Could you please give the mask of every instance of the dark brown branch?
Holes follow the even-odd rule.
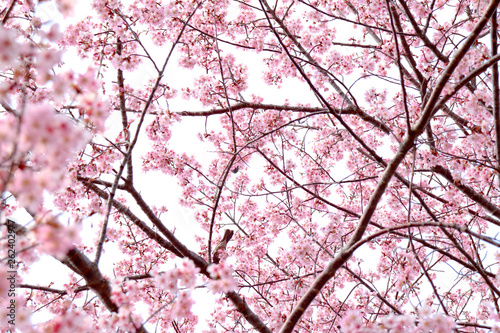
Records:
[[[421,85],[423,85],[425,79],[421,72],[418,69],[417,64],[414,58],[407,41],[404,35],[401,34],[403,31],[399,16],[395,8],[391,5],[391,13],[394,20],[395,27],[396,33],[400,34],[401,44],[404,50],[404,55],[410,65],[418,80]]]
[[[10,17],[10,15],[17,1],[18,0],[12,0],[12,1],[7,9],[3,9],[5,10],[2,12],[4,15],[1,22],[1,25],[5,25],[5,24]]]
[[[101,230],[98,243],[97,243],[94,262],[98,264],[101,256],[107,232],[107,228],[111,206],[110,200],[114,199],[114,194],[118,186],[119,180],[122,174],[118,172],[115,180],[111,187],[111,194],[108,199],[106,213]],[[118,68],[117,78],[120,108],[121,114],[123,131],[127,130],[128,125],[126,109],[124,79],[122,70]],[[131,183],[132,181],[132,156],[130,150],[127,155],[128,156],[127,165],[128,177]],[[118,55],[122,55],[122,43],[119,37],[117,39],[116,52]],[[127,150],[129,150],[129,134],[126,138],[127,144]]]
[[[449,63],[449,58],[443,54],[437,48],[435,44],[431,42],[425,34],[421,30],[406,3],[404,0],[400,0],[399,2],[401,5],[413,28],[418,36],[424,43],[424,45],[428,47],[439,59],[445,63]]]
[[[48,287],[38,286],[26,284],[20,284],[15,287],[22,288],[36,290],[53,293],[59,294],[62,296],[67,294],[67,291]]]
[[[125,215],[151,238],[158,242],[162,246],[176,255],[180,257],[187,257],[191,259],[204,275],[210,278],[209,274],[207,270],[209,264],[202,258],[188,249],[169,231],[164,227],[162,222],[158,219],[154,213],[144,201],[139,193],[131,187],[126,190],[133,196],[137,203],[155,225],[160,227],[169,240],[173,240],[173,244],[164,239],[150,228],[142,221],[138,218],[126,207],[117,201],[112,199],[113,206],[121,213]],[[233,303],[237,309],[245,318],[255,328],[262,333],[268,333],[272,332],[267,327],[249,307],[245,300],[240,297],[236,292],[230,292],[228,297]],[[102,198],[107,200],[108,194],[92,183],[88,180],[80,177],[80,181]]]
[[[474,259],[461,245],[457,240],[449,231],[444,228],[440,228],[450,240],[458,251],[467,259],[472,266],[474,266],[476,272],[481,276],[492,292],[495,300],[494,304],[498,307],[497,301],[500,294],[500,290],[493,284],[491,280],[486,273],[486,271],[482,268],[480,264],[476,263]]]
[[[411,131],[410,116],[408,108],[407,94],[406,89],[403,70],[404,68],[401,62],[401,53],[399,49],[399,42],[398,42],[396,29],[394,21],[399,19],[398,15],[394,7],[390,5],[388,0],[386,0],[386,4],[389,10],[389,16],[394,39],[394,43],[396,54],[396,61],[400,76],[400,82],[403,101],[402,100],[403,107],[405,111],[406,118],[407,132]]]
[[[257,103],[241,102],[231,106],[231,110],[235,111],[248,108],[253,109],[271,110],[315,113],[326,113],[330,112],[330,108],[317,107],[295,106],[264,104]],[[391,130],[387,125],[368,114],[359,108],[354,106],[350,107],[344,108],[332,108],[336,113],[346,115],[354,115],[378,128],[387,134],[391,134]],[[182,116],[209,116],[229,113],[229,108],[221,108],[205,111],[188,111],[172,112]]]
[[[401,310],[400,310],[394,305],[388,301],[386,297],[382,296],[379,292],[362,279],[362,277],[357,274],[345,265],[342,267],[348,272],[370,291],[372,293],[395,313],[400,314],[402,314]]]
[[[413,236],[413,241],[417,242],[428,249],[436,252],[442,255],[447,257],[452,260],[464,267],[472,271],[476,271],[475,267],[459,258],[455,256],[448,251],[426,241],[426,240],[414,237]],[[398,232],[394,230],[391,230],[390,233],[399,237],[408,238],[409,235]],[[464,229],[460,226],[456,226],[453,228],[460,231]],[[496,275],[490,272],[487,272],[487,275],[494,278]],[[403,229],[408,227],[408,225],[404,225],[404,226],[398,229]],[[381,229],[385,229],[381,226],[376,226]],[[372,225],[376,225],[374,222]],[[416,223],[411,223],[414,225]],[[438,225],[434,223],[433,225]]]
[[[215,44],[215,50],[218,58],[218,62],[225,99],[227,105],[228,113],[231,123],[231,128],[233,144],[233,156],[228,162],[217,184],[217,190],[216,195],[212,209],[207,245],[208,251],[207,250],[208,262],[212,263],[212,240],[217,212],[218,207],[222,193],[225,184],[230,170],[237,157],[236,153],[238,149],[237,145],[235,125],[233,114],[233,110],[230,104],[228,96],[227,88],[224,76],[224,72],[220,50],[219,48],[217,24],[215,22],[214,27],[215,36],[214,40]],[[217,254],[218,253],[214,252],[214,263],[218,264],[218,260],[215,261]],[[214,21],[216,20],[214,11]]]
[[[82,252],[75,248],[69,250],[63,263],[70,262],[72,267],[78,268],[79,273],[85,280],[87,284],[99,297],[108,310],[112,312],[118,312],[118,307],[111,299],[111,288],[107,279],[104,278],[96,265],[85,256]]]
[[[436,111],[443,108],[446,102],[457,93],[460,89],[469,84],[471,80],[472,80],[480,74],[487,70],[488,68],[499,61],[500,61],[500,54],[495,55],[497,56],[492,57],[488,60],[465,76],[455,85],[451,91],[444,96],[436,103],[435,110]]]
[[[122,124],[122,130],[124,135],[124,139],[127,143],[127,149],[130,142],[130,136],[125,95],[125,86],[123,73],[123,69],[118,69],[117,73],[117,77],[119,100],[119,107],[121,116]],[[128,183],[133,183],[133,171],[132,156],[129,156],[129,159],[127,163],[127,174],[126,178]],[[117,54],[121,56],[123,46],[120,38],[117,38]]]
[[[312,191],[305,186],[297,182],[294,178],[289,175],[271,160],[268,156],[258,149],[257,150],[260,154],[273,168],[279,172],[285,177],[296,185],[314,198],[328,205],[349,215],[355,217],[360,217],[360,215],[352,211],[337,205],[321,197]]]
[[[184,255],[173,246],[170,242],[166,240],[154,231],[134,214],[125,206],[116,200],[112,200],[113,207],[126,216],[137,226],[144,232],[152,239],[175,255],[179,257],[184,257]],[[105,200],[108,200],[109,196],[108,193],[101,189],[90,180],[82,177],[76,178],[100,197]]]
[[[329,17],[347,22],[352,24],[361,26],[372,31],[375,30],[391,33],[391,30],[376,26],[371,25],[357,21],[351,20],[344,17],[333,15],[314,6],[308,3],[303,0],[298,1],[302,3],[317,11],[326,16]],[[355,7],[349,2],[347,2],[348,5],[353,12],[353,13],[357,14],[357,11]],[[377,43],[380,43],[380,39],[378,37],[374,38]],[[405,33],[405,35],[410,36],[415,36],[415,34],[407,33]],[[373,32],[372,36],[376,36]]]
[[[266,333],[270,333],[272,332],[261,320],[248,306],[247,302],[239,296],[236,292],[232,291],[225,294],[232,302],[236,308],[238,312],[244,315],[245,319],[259,332]]]
[[[500,219],[500,208],[492,203],[485,197],[477,192],[471,187],[465,185],[459,180],[454,179],[450,171],[442,166],[434,166],[431,170],[444,177],[448,181],[450,185],[454,186],[469,198],[484,208],[497,218]],[[489,221],[498,226],[500,226],[499,222]]]
[[[171,246],[176,249],[175,253],[179,253],[181,257],[188,257],[201,269],[203,274],[205,274],[208,264],[203,258],[191,251],[171,232],[165,227],[163,223],[156,215],[147,204],[144,200],[141,195],[136,189],[132,187],[128,187],[126,192],[130,193],[143,212],[147,215],[148,219],[155,225],[170,242]]]
[[[292,34],[284,23],[283,20],[278,17],[276,13],[269,5],[266,1],[261,1],[262,7],[268,21],[270,28],[275,35],[284,51],[285,51],[297,70],[303,75],[303,71],[292,56],[288,49],[284,44],[276,30],[270,21],[268,14],[271,14],[273,20],[278,23],[278,24],[285,34],[293,43],[304,57],[320,72],[327,77],[330,84],[341,97],[346,105],[352,107],[356,106],[356,101],[347,88],[343,84],[343,83],[321,66],[310,54],[297,39],[294,34]],[[342,90],[339,84],[343,86],[347,91],[347,93]]]
[[[411,234],[410,229],[408,233],[409,235],[409,241],[415,258],[421,268],[421,269],[432,289],[435,296],[438,300],[441,306],[441,307],[446,315],[449,315],[448,311],[441,297],[431,276],[429,275],[428,268],[425,267],[424,263],[420,259],[414,244],[412,235]]]
[[[88,286],[84,286],[77,288],[77,292],[80,291],[91,289],[97,294],[99,298],[109,311],[114,312],[118,312],[118,307],[111,299],[111,288],[108,280],[104,278],[96,265],[91,261],[81,252],[78,249],[74,248],[67,252],[66,257],[59,261],[66,265],[84,278]],[[61,294],[59,295],[62,296],[68,293],[64,290],[60,290],[51,288],[22,284],[17,287],[26,288]],[[141,325],[136,330],[137,333],[147,333],[146,329]]]

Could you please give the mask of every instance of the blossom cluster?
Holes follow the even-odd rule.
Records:
[[[209,283],[209,287],[213,293],[225,293],[233,291],[236,287],[236,281],[233,276],[233,271],[226,263],[222,262],[218,264],[213,264],[208,267],[207,271],[209,272],[212,279]]]
[[[155,279],[158,286],[167,290],[173,293],[178,292],[180,286],[190,289],[194,287],[196,282],[196,274],[199,273],[200,269],[196,267],[192,261],[188,259],[184,259],[179,266],[157,275]]]

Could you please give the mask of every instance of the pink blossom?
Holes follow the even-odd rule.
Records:
[[[210,265],[207,270],[209,272],[212,279],[209,283],[209,287],[213,293],[224,293],[232,291],[236,288],[236,281],[232,275],[232,269],[223,262],[216,265],[214,264]]]
[[[174,302],[171,312],[172,317],[175,319],[180,319],[192,316],[191,309],[192,305],[194,304],[194,300],[191,297],[189,293],[185,292],[180,292]]]

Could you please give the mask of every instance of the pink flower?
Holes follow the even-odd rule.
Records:
[[[75,246],[74,244],[80,241],[79,237],[78,226],[74,225],[64,227],[55,216],[48,214],[42,218],[34,228],[35,236],[38,242],[38,250],[42,252],[58,258],[64,258],[68,250],[69,250]]]
[[[21,48],[20,44],[15,40],[15,34],[13,31],[6,29],[2,26],[0,28],[0,67],[8,66],[12,66],[13,63],[17,58],[20,52]]]
[[[192,316],[191,309],[194,303],[194,301],[188,292],[180,292],[172,306],[171,313],[172,318],[177,319],[187,318]]]
[[[224,293],[229,292],[234,290],[237,286],[236,280],[232,277],[232,269],[223,262],[217,265],[213,264],[208,267],[207,271],[209,272],[212,279],[209,283],[209,287],[213,293]]]

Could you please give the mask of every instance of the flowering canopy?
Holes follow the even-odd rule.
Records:
[[[51,1],[1,0],[0,27],[0,185],[2,193],[2,269],[0,273],[0,324],[3,331],[38,332],[136,332],[159,331],[192,332],[500,332],[499,224],[500,218],[500,104],[497,8],[500,0],[371,0],[367,1],[323,0],[93,0],[89,17],[79,18],[70,0],[54,0],[63,17],[57,25],[38,16],[40,8]],[[49,255],[59,261],[61,270],[43,272],[54,279],[48,284],[25,282],[35,264]],[[198,312],[194,304],[202,289],[216,299]],[[235,231],[230,243],[217,246],[227,228]],[[23,208],[29,214],[29,223],[16,222],[15,217]],[[170,194],[174,178],[181,191],[175,201]],[[183,218],[170,211],[188,212]],[[219,260],[213,264],[214,248]]]

